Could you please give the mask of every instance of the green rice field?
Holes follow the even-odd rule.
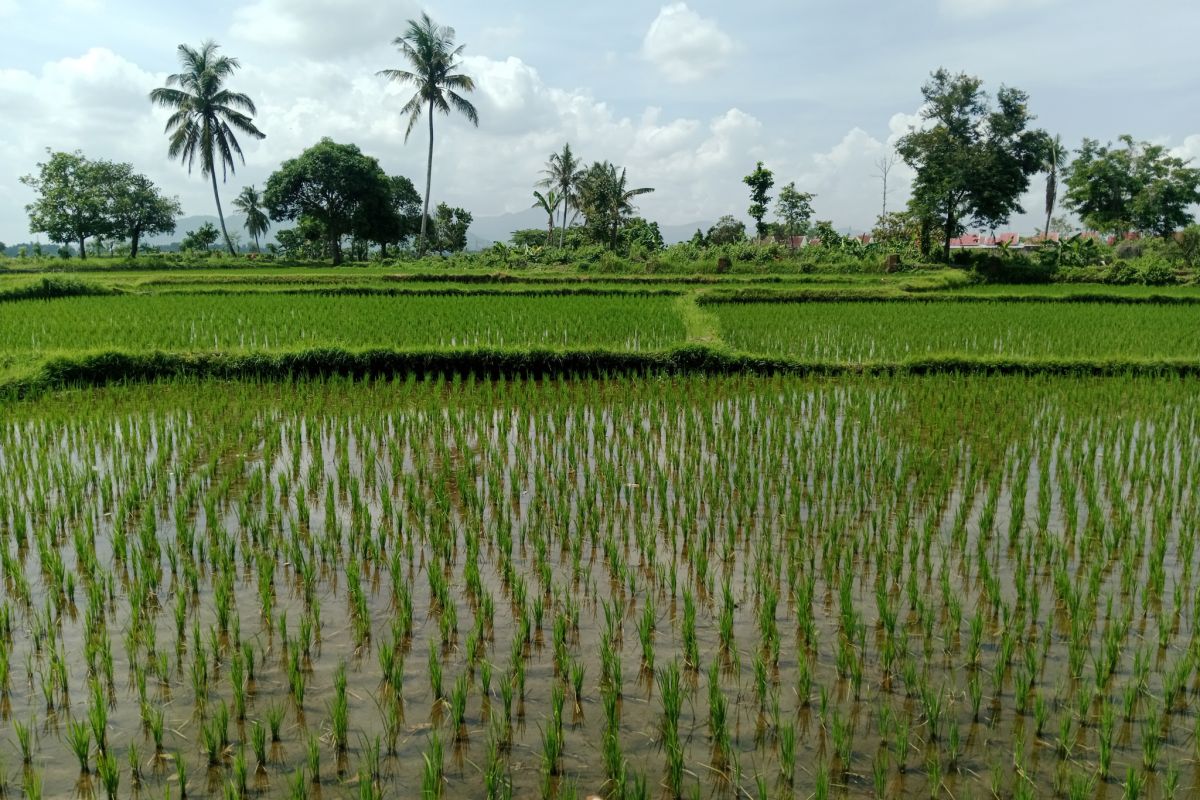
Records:
[[[720,302],[701,285],[490,287],[429,280],[414,292],[284,291],[269,282],[229,285],[197,282],[141,288],[53,284],[73,296],[8,295],[0,315],[0,796],[108,798],[669,798],[1184,798],[1200,794],[1200,596],[1195,539],[1200,528],[1200,314],[1186,301],[879,300],[877,287],[848,281],[843,301],[797,300],[788,287],[755,287],[783,302]],[[864,368],[932,358],[920,374]]]
[[[1200,359],[1200,307],[1189,305],[1128,305],[1104,303],[1033,303],[932,301],[916,303],[874,302],[850,303],[731,303],[711,306],[726,342],[737,350],[809,360],[863,362],[899,360],[915,356],[951,354],[985,357],[1129,358],[1180,357]]]

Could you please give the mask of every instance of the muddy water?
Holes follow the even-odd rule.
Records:
[[[0,526],[6,555],[3,606],[12,621],[3,712],[5,785],[12,792],[38,777],[47,796],[104,795],[94,741],[85,774],[67,743],[70,722],[85,720],[97,688],[107,704],[106,749],[120,769],[119,796],[180,796],[176,760],[185,760],[188,796],[223,796],[244,753],[251,796],[288,797],[314,739],[321,767],[299,778],[307,796],[362,797],[364,780],[384,797],[418,796],[435,737],[444,747],[443,796],[482,797],[490,761],[514,797],[618,792],[605,764],[605,646],[622,672],[616,729],[628,796],[670,794],[659,673],[678,662],[684,685],[678,725],[684,796],[1037,796],[1094,779],[1087,796],[1121,797],[1130,769],[1153,795],[1200,786],[1194,758],[1196,719],[1195,491],[1200,409],[1188,387],[970,381],[824,384],[777,379],[432,388],[419,386],[170,388],[98,392],[67,408],[50,402],[8,408],[0,435]],[[203,728],[234,700],[234,659],[248,645],[254,664],[243,721],[233,717],[215,760],[205,754]],[[430,653],[441,664],[446,695],[466,675],[465,725],[457,729],[430,684]],[[584,669],[580,699],[555,664],[555,619],[567,619],[564,654]],[[282,708],[280,737],[257,770],[250,730]],[[344,751],[334,746],[335,672],[345,664],[349,735]],[[562,754],[552,765],[543,756],[556,687],[563,689]],[[386,647],[405,661],[399,694],[384,685],[379,654]],[[500,686],[521,663],[525,681],[506,725]],[[148,705],[165,716],[163,754],[142,720],[141,679]],[[686,663],[684,593],[695,600],[696,665]],[[722,737],[710,725],[711,675],[729,710]],[[218,629],[219,587],[230,587],[232,625]],[[113,679],[86,654],[107,637]],[[1117,643],[1111,677],[1095,679],[1109,637]],[[32,727],[30,762],[23,765],[16,724]],[[786,781],[785,730],[795,730],[794,776]],[[394,704],[402,720],[390,753],[385,711]],[[43,691],[58,659],[65,665],[66,689]],[[55,553],[75,582],[73,603],[55,572]],[[399,633],[403,596],[412,603],[412,635]],[[351,576],[358,576],[366,618],[355,619]],[[446,581],[451,609],[435,598],[433,573]],[[302,702],[293,693],[289,662],[305,676]],[[1111,759],[1101,777],[1101,740],[1110,727]],[[261,586],[269,579],[272,613],[264,618]],[[301,655],[302,621],[312,629],[310,649]],[[185,612],[182,638],[173,611],[182,596]],[[195,692],[198,659],[204,668],[204,699]],[[1103,393],[1135,399],[1121,411]],[[640,640],[648,606],[654,632]],[[611,633],[603,606],[618,611]],[[1167,706],[1165,686],[1182,683]]]

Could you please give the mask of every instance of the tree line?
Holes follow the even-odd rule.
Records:
[[[478,112],[463,95],[475,89],[472,78],[457,71],[463,46],[454,46],[455,29],[438,25],[425,13],[394,40],[408,68],[380,70],[381,77],[416,89],[401,111],[407,116],[406,141],[423,114],[427,116],[429,140],[424,201],[406,177],[385,175],[377,160],[363,154],[357,146],[324,139],[272,173],[262,194],[254,187],[245,187],[233,204],[246,215],[246,228],[257,244],[272,221],[296,221],[297,228],[276,233],[284,248],[315,250],[341,264],[344,238],[350,237],[352,249],[375,243],[386,257],[387,248],[415,237],[418,251],[465,249],[471,214],[441,203],[430,216],[435,112],[457,111],[478,126]],[[182,213],[177,199],[165,198],[147,177],[134,173],[131,165],[89,160],[81,153],[50,153],[50,158],[22,180],[39,194],[28,207],[31,231],[46,233],[54,242],[78,242],[84,257],[87,239],[128,238],[135,258],[140,236],[175,232],[175,218]],[[254,120],[257,109],[252,99],[227,85],[241,64],[237,59],[221,54],[218,44],[207,40],[198,49],[182,43],[177,49],[182,71],[167,76],[166,85],[150,92],[149,101],[170,111],[165,127],[168,158],[179,160],[190,172],[198,165],[201,176],[210,180],[222,238],[231,255],[237,252],[226,226],[217,176],[225,182],[245,160],[238,136],[265,139]],[[206,249],[216,242],[215,231],[203,226],[185,237],[183,245]]]
[[[1060,138],[1034,127],[1026,92],[1002,85],[992,100],[978,77],[938,69],[923,86],[922,122],[898,141],[895,154],[915,171],[911,197],[904,212],[886,213],[886,168],[882,168],[885,207],[875,231],[915,241],[923,257],[948,259],[952,240],[971,226],[993,230],[1009,222],[1035,174],[1045,173],[1045,233],[1051,230],[1059,201],[1089,229],[1122,236],[1135,232],[1164,238],[1194,222],[1193,206],[1200,201],[1200,171],[1162,146],[1122,136],[1117,146],[1085,138],[1072,161]],[[375,245],[384,258],[389,248],[415,240],[417,253],[462,251],[472,215],[441,203],[430,213],[435,115],[457,112],[477,127],[479,114],[465,95],[475,89],[473,79],[459,71],[463,45],[455,45],[455,32],[423,14],[393,41],[406,62],[405,68],[380,70],[379,76],[415,89],[401,111],[407,118],[405,141],[424,116],[429,133],[424,196],[404,176],[390,176],[357,146],[324,139],[272,173],[263,191],[245,186],[235,202],[256,245],[273,222],[294,221],[297,227],[275,233],[286,252],[329,257],[340,264],[346,240],[356,258]],[[52,153],[37,174],[22,178],[39,196],[28,208],[31,230],[47,233],[53,241],[78,243],[84,256],[86,240],[129,239],[134,258],[142,236],[173,232],[180,206],[127,164],[89,160],[80,153]],[[238,137],[266,138],[253,119],[257,111],[252,99],[227,85],[241,64],[209,40],[196,49],[183,43],[177,50],[182,69],[149,95],[152,103],[169,109],[167,155],[210,180],[222,237],[231,254],[236,252],[224,221],[217,172],[224,183],[244,158]],[[543,239],[524,231],[513,241],[559,246],[587,243],[615,250],[636,244],[662,249],[658,226],[637,216],[636,198],[655,190],[630,185],[626,169],[604,160],[585,165],[568,144],[550,156],[533,193],[534,205],[548,215]],[[761,161],[743,181],[750,190],[749,213],[757,240],[788,238],[809,233],[834,235],[831,222],[812,223],[814,195],[788,182],[773,199],[774,175]],[[745,225],[729,214],[693,238],[694,245],[718,245],[746,239]],[[210,230],[189,232],[184,244],[206,248],[216,243]],[[776,222],[766,220],[774,199]],[[568,235],[582,217],[578,235]]]

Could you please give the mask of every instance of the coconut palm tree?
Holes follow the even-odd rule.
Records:
[[[1051,219],[1056,204],[1057,196],[1059,173],[1069,156],[1067,149],[1062,143],[1060,135],[1056,135],[1053,139],[1047,142],[1047,146],[1043,169],[1047,173],[1045,197],[1046,224],[1044,230],[1044,239],[1049,242]]]
[[[556,189],[560,196],[563,209],[563,220],[560,230],[560,247],[564,246],[565,238],[565,231],[568,226],[568,212],[570,207],[578,207],[579,198],[578,193],[579,184],[586,172],[572,151],[570,146],[567,142],[560,152],[551,154],[547,162],[546,168],[542,171],[545,177],[537,184],[542,187]]]
[[[219,45],[208,39],[197,50],[185,44],[178,45],[178,53],[183,70],[167,77],[166,86],[151,91],[150,99],[153,103],[173,110],[163,131],[170,135],[168,153],[170,158],[179,158],[191,170],[198,156],[202,175],[210,177],[222,231],[231,255],[236,253],[226,228],[217,187],[216,171],[219,164],[223,180],[235,171],[235,156],[245,160],[234,130],[261,140],[266,137],[254,124],[251,116],[257,112],[253,101],[245,94],[229,91],[223,83],[241,66],[236,58],[218,55]]]
[[[245,215],[245,228],[254,240],[255,250],[260,251],[259,237],[267,232],[270,226],[269,218],[262,207],[262,200],[260,192],[253,186],[246,186],[233,201],[232,205]]]
[[[558,207],[562,202],[562,198],[555,190],[550,190],[544,194],[536,189],[533,193],[535,201],[531,208],[539,208],[546,212],[548,216],[548,224],[547,243],[550,244],[553,240],[553,232],[555,217]]]
[[[624,221],[636,211],[632,198],[653,192],[654,188],[627,188],[626,169],[621,168],[619,172],[614,164],[606,161],[593,163],[588,169],[579,183],[579,203],[588,224],[596,238],[606,242],[610,249],[616,249],[619,230]]]
[[[434,141],[433,116],[435,110],[448,115],[452,108],[465,116],[475,127],[479,126],[476,108],[459,93],[474,91],[474,82],[470,76],[454,72],[460,65],[458,59],[466,45],[454,46],[455,31],[452,27],[436,25],[427,13],[422,13],[420,20],[409,20],[407,32],[393,40],[408,63],[409,69],[384,69],[378,75],[400,83],[413,85],[417,90],[400,111],[409,117],[405,135],[405,142],[423,113],[427,111],[429,137],[426,184],[418,250],[423,253],[425,248],[429,210]]]

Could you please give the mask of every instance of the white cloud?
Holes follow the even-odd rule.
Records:
[[[1195,167],[1200,167],[1200,134],[1194,134],[1186,137],[1180,145],[1171,149],[1171,154],[1176,157],[1191,161],[1190,166]]]
[[[333,58],[357,55],[365,49],[374,49],[385,45],[404,33],[408,19],[417,17],[421,10],[418,4],[409,0],[382,3],[375,0],[256,0],[250,4],[234,10],[230,32],[233,37],[254,45],[282,50],[307,57]]]
[[[0,18],[11,16],[15,16],[20,9],[20,4],[15,0],[0,0]]]
[[[733,39],[721,30],[713,20],[705,18],[688,8],[686,3],[678,2],[663,6],[645,34],[642,46],[642,55],[657,67],[668,80],[681,83],[698,80],[721,68],[735,48]]]

